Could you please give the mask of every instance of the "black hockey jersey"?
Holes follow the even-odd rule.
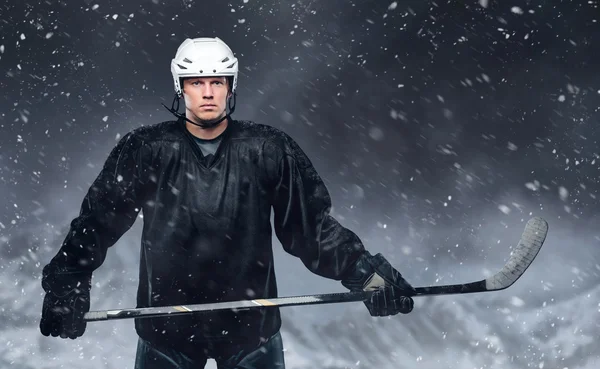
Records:
[[[143,211],[143,218],[137,307],[176,305],[278,297],[273,265],[271,215],[273,210],[275,234],[286,251],[300,258],[309,271],[337,281],[365,249],[356,234],[340,225],[329,213],[331,205],[329,193],[310,161],[294,140],[282,131],[270,126],[246,121],[230,121],[217,151],[210,161],[204,162],[199,148],[186,128],[183,119],[139,128],[125,135],[111,152],[102,170],[84,198],[79,216],[72,221],[70,230],[60,250],[47,267],[46,282],[59,283],[62,273],[78,273],[87,277],[104,262],[107,251],[133,224],[139,212]],[[280,313],[276,307],[241,311],[223,311],[206,314],[136,319],[136,332],[146,340],[188,351],[200,347],[208,341],[256,342],[275,333],[280,327]]]

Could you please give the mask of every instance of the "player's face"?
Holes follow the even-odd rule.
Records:
[[[226,77],[194,77],[184,79],[183,84],[183,93],[186,109],[192,113],[201,121],[208,121],[221,118],[226,112],[227,97],[229,93],[228,81]]]

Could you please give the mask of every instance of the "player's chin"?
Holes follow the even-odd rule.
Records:
[[[202,120],[213,120],[219,118],[221,114],[220,113],[222,112],[215,110],[213,111],[200,111],[196,112],[196,116]]]

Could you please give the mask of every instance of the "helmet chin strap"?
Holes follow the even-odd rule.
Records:
[[[209,129],[215,127],[224,120],[231,117],[231,113],[232,115],[235,110],[236,100],[236,93],[233,93],[228,99],[228,105],[230,112],[225,114],[222,118],[212,120],[204,121],[200,124],[189,119],[183,114],[178,112],[179,106],[180,96],[176,93],[172,103],[171,109],[162,103],[162,105],[175,116],[181,119],[184,119],[189,122],[203,129]],[[230,103],[233,97],[233,104]]]

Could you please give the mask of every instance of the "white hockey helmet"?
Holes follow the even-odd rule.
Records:
[[[216,37],[214,38],[202,38],[186,39],[179,47],[175,57],[171,62],[171,70],[174,82],[175,90],[178,96],[182,96],[181,78],[192,77],[210,77],[219,76],[232,77],[231,89],[234,94],[236,90],[238,74],[238,60],[234,56],[230,48],[220,39]]]

